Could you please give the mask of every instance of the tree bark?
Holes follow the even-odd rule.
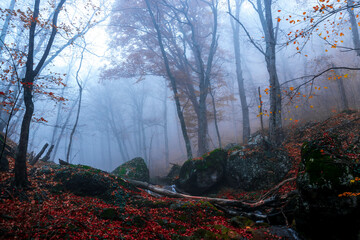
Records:
[[[149,14],[150,14],[152,22],[155,28],[159,45],[161,51],[165,66],[167,75],[171,83],[172,91],[173,89],[177,113],[181,126],[182,132],[186,147],[187,154],[187,158],[190,159],[192,158],[192,153],[190,140],[187,133],[186,126],[182,110],[181,109],[180,102],[178,94],[176,82],[175,78],[171,72],[166,52],[163,44],[161,32],[159,25],[157,23],[149,2],[149,0],[145,0]]]
[[[272,7],[272,0],[264,0],[264,12],[261,10],[263,9],[262,5],[261,0],[257,0],[258,12],[263,30],[265,34],[266,49],[265,53],[265,57],[267,68],[269,74],[270,92],[270,110],[269,129],[270,141],[273,145],[277,145],[281,144],[282,139],[282,130],[281,107],[281,91],[277,73],[276,64],[276,40],[275,36],[273,23],[271,5]]]

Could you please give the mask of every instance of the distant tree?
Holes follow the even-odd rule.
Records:
[[[244,79],[241,63],[241,59],[240,36],[240,26],[234,20],[230,15],[230,20],[231,24],[233,39],[234,52],[235,56],[236,76],[242,111],[243,133],[243,143],[247,143],[250,136],[251,129],[250,127],[249,110],[245,92]],[[241,7],[245,0],[235,0],[235,10],[234,17],[239,20]],[[231,2],[233,1],[227,0],[229,13],[232,13],[232,9]]]
[[[75,79],[79,89],[79,98],[77,112],[75,122],[71,132],[69,142],[66,158],[67,163],[69,163],[73,137],[75,133],[79,120],[81,110],[82,98],[83,91],[84,85],[88,78],[91,71],[89,70],[87,78],[82,83],[80,80],[79,72],[80,72],[83,62],[84,56],[84,52],[86,49],[86,42],[85,42],[81,53],[79,66],[77,71]]]

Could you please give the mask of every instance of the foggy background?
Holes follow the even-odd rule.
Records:
[[[121,63],[130,58],[132,38],[126,40],[118,38],[129,45],[116,45],[116,33],[114,29],[114,14],[125,14],[136,1],[117,0],[109,1],[94,0],[90,1],[66,1],[66,12],[60,14],[59,24],[68,24],[71,31],[59,31],[52,50],[53,55],[65,45],[67,46],[43,69],[37,82],[39,90],[34,93],[35,110],[29,138],[29,152],[38,153],[45,143],[54,144],[51,160],[66,159],[70,135],[75,122],[79,99],[79,89],[76,78],[83,88],[83,93],[79,121],[74,135],[70,156],[70,163],[88,165],[108,171],[112,171],[121,164],[135,157],[144,157],[152,176],[165,175],[171,166],[167,163],[183,163],[187,156],[170,84],[166,77],[154,74],[146,71],[141,63],[146,60],[155,69],[164,65],[158,58],[150,56],[126,66],[129,72],[123,71],[124,65],[118,72],[113,70],[114,62]],[[347,51],[343,48],[332,48],[328,41],[336,42],[351,49],[353,44],[350,26],[345,10],[341,20],[337,15],[337,21],[341,23],[333,28],[322,25],[306,44],[288,42],[291,32],[304,28],[308,22],[290,23],[289,16],[293,19],[302,19],[305,12],[311,12],[317,1],[288,1],[278,0],[273,3],[273,17],[275,26],[280,17],[276,58],[277,72],[284,91],[282,111],[284,126],[292,126],[307,121],[320,120],[343,110],[340,99],[339,81],[341,77],[350,109],[359,109],[360,105],[357,96],[360,89],[358,72],[352,71],[326,74],[316,79],[314,83],[305,85],[300,89],[299,94],[290,101],[285,92],[297,87],[308,80],[307,76],[316,74],[332,66],[358,67],[358,58],[355,51]],[[214,81],[213,91],[222,148],[229,143],[242,143],[242,114],[236,77],[232,32],[227,2],[222,0],[219,4],[218,27],[218,44],[214,62],[215,70],[219,72],[218,80]],[[258,88],[260,87],[264,110],[269,110],[269,101],[267,92],[269,88],[268,75],[264,58],[252,44],[244,31],[240,28],[241,57],[246,96],[249,109],[251,132],[255,132],[260,129],[259,102]],[[262,44],[263,35],[259,18],[249,1],[244,1],[241,8],[239,20],[243,23],[256,43]],[[13,17],[4,42],[10,47],[25,53],[28,32],[19,17]],[[212,110],[213,106],[210,95],[207,97],[209,150],[219,147]],[[7,73],[3,71],[11,65],[11,58],[3,47],[0,57],[2,60],[0,89],[16,91],[16,84],[4,80]],[[19,105],[19,110],[9,123],[9,137],[17,143],[19,137],[21,120],[24,113],[23,106]],[[51,14],[51,7],[56,1],[42,1],[43,19],[47,19]],[[33,1],[16,1],[14,9],[20,9],[25,12],[33,7]],[[194,158],[197,156],[197,135],[189,129]],[[187,122],[194,129],[191,109],[187,109],[187,100],[184,96],[182,108],[189,112]],[[37,43],[41,52],[44,48],[40,42],[47,38],[46,33],[38,32]],[[12,1],[0,1],[0,8],[8,9]],[[0,23],[0,30],[4,29],[6,13],[2,12]],[[126,32],[125,23],[127,19],[123,18],[124,22],[118,22]],[[20,76],[24,74],[21,64],[17,70]],[[0,118],[6,120],[6,111],[2,111]],[[264,115],[264,125],[268,127],[268,117]],[[327,40],[322,37],[328,34],[332,36]],[[2,106],[2,110],[7,110],[10,106]],[[134,52],[139,45],[133,44]],[[62,78],[62,84],[57,81],[58,77]]]

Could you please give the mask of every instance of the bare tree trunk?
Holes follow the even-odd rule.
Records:
[[[109,124],[106,124],[106,131],[107,143],[107,147],[109,163],[109,171],[112,171],[113,170],[112,161],[111,146],[110,133]]]
[[[260,117],[261,129],[263,135],[264,132],[263,117],[263,112],[262,105],[263,107],[260,89],[260,87],[258,87],[259,101],[259,107],[260,105],[259,112]]]
[[[213,110],[215,125],[216,132],[218,140],[219,148],[221,148],[222,147],[221,138],[218,126],[217,115],[216,107],[215,102],[214,93],[213,95],[212,89],[210,89],[210,93],[212,100]]]
[[[231,23],[233,34],[233,41],[235,57],[236,71],[238,87],[242,111],[243,129],[243,144],[247,144],[251,132],[248,106],[245,92],[244,81],[243,73],[241,65],[241,60],[240,37],[240,28],[239,24],[235,24],[235,23],[232,17],[229,18]],[[240,15],[240,11],[243,0],[236,0],[235,18],[239,19]],[[230,0],[228,0],[228,4],[229,12],[231,12]]]
[[[34,166],[36,163],[40,158],[45,151],[49,144],[47,143],[46,143],[38,154],[32,159],[31,160],[29,164],[32,166]]]
[[[341,109],[342,111],[350,109],[349,108],[349,106],[345,89],[343,82],[343,78],[337,78],[336,80],[340,97],[341,105]],[[338,76],[341,76],[341,73],[335,70],[335,74]],[[331,66],[334,67],[334,66],[335,65]]]
[[[168,95],[166,82],[165,81],[165,86],[164,103],[164,108],[163,119],[164,123],[163,125],[164,131],[164,135],[165,153],[165,164],[166,170],[169,166],[169,149],[168,132],[168,119],[167,114],[168,110],[167,105],[167,101]]]
[[[61,110],[62,104],[58,103],[57,108],[57,113],[55,126],[53,130],[52,136],[50,144],[53,145],[55,144],[55,139],[57,136],[58,129],[60,125],[61,119],[62,113],[61,115]],[[69,81],[71,69],[74,63],[74,56],[75,52],[74,52],[70,62],[70,65],[68,69],[64,83],[65,83],[66,86],[68,82]],[[65,91],[65,86],[63,86],[63,88],[61,90],[61,96],[63,96]],[[56,156],[54,155],[53,155],[54,157]],[[55,151],[54,154],[56,153]]]
[[[162,55],[168,78],[170,79],[171,84],[174,95],[178,117],[180,122],[184,140],[185,142],[187,154],[187,158],[190,159],[192,158],[192,153],[190,140],[187,133],[186,126],[182,110],[181,109],[180,102],[178,94],[176,82],[175,78],[171,72],[168,59],[163,45],[161,32],[154,15],[150,5],[149,0],[145,0],[147,7],[148,10],[152,20],[152,22],[156,30],[157,37],[159,45]]]
[[[69,162],[73,136],[75,133],[78,123],[81,109],[82,97],[83,86],[81,84],[79,80],[79,73],[81,69],[82,65],[84,52],[86,48],[86,44],[85,42],[81,56],[79,67],[76,74],[76,81],[79,88],[79,99],[77,113],[76,118],[70,137],[67,154],[66,160],[68,164]]]
[[[35,33],[37,22],[35,21],[38,17],[40,9],[40,0],[35,0],[35,3],[33,15],[33,21],[31,22],[29,38],[28,53],[26,65],[26,72],[24,80],[24,100],[26,108],[22,123],[19,143],[18,146],[18,153],[15,162],[15,185],[20,188],[25,187],[28,183],[26,163],[26,159],[28,144],[30,124],[34,110],[34,105],[32,100],[32,96],[33,84],[36,77],[40,71],[45,61],[48,56],[57,32],[57,21],[58,15],[62,7],[66,0],[61,0],[57,6],[55,12],[52,23],[52,31],[45,50],[38,64],[34,71],[34,54],[33,56],[34,51]]]
[[[61,139],[63,136],[66,128],[69,122],[71,115],[71,114],[73,110],[77,104],[79,100],[79,95],[78,98],[74,101],[73,105],[72,105],[67,117],[62,127],[58,137],[55,143],[55,147],[53,155],[54,159],[57,153],[58,148],[60,144]]]
[[[200,156],[208,152],[209,148],[207,136],[208,136],[208,130],[207,111],[206,100],[207,94],[200,94],[199,107],[198,124],[198,155]]]
[[[281,144],[282,130],[281,107],[281,93],[280,86],[277,73],[276,64],[276,36],[275,36],[271,9],[272,5],[272,0],[264,0],[264,12],[262,11],[263,7],[261,0],[257,0],[258,12],[260,19],[265,35],[266,49],[265,53],[265,57],[267,68],[269,74],[270,92],[270,109],[269,130],[270,140],[272,144],[277,145]]]
[[[273,3],[272,0],[257,0],[256,3],[257,7],[251,0],[250,2],[255,10],[258,14],[262,27],[264,33],[265,45],[265,51],[256,43],[254,41],[245,27],[235,16],[231,15],[242,27],[246,33],[250,41],[255,47],[256,49],[264,55],[269,76],[270,90],[270,109],[269,130],[270,140],[273,145],[277,145],[281,144],[282,140],[282,126],[281,109],[282,105],[281,100],[281,91],[277,73],[276,64],[276,42],[277,34],[279,27],[274,28],[273,23],[272,14],[272,10],[271,8]]]
[[[119,149],[123,162],[125,162],[130,159],[129,158],[128,152],[126,146],[124,142],[122,131],[123,131],[121,123],[122,121],[122,119],[119,120],[117,125],[116,124],[116,123],[112,109],[112,108],[113,107],[109,106],[110,111],[109,112],[110,116],[109,117],[109,123],[112,130],[115,138],[118,144]],[[116,126],[120,124],[120,130],[118,130]],[[111,104],[110,102],[109,104]]]

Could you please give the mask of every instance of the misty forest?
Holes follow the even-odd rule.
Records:
[[[313,239],[360,240],[360,0],[42,0],[1,0],[0,5],[0,239]]]

